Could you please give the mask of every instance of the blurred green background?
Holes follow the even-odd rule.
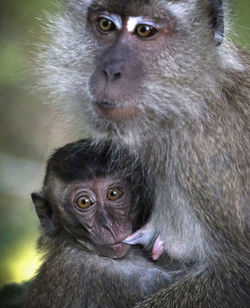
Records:
[[[44,104],[47,100],[45,95],[41,96],[31,90],[34,79],[32,74],[34,43],[38,43],[42,36],[39,18],[45,19],[44,9],[50,11],[56,10],[51,0],[0,0],[0,7],[0,171],[0,287],[9,282],[19,282],[29,279],[34,273],[39,263],[39,257],[35,250],[37,238],[39,234],[38,222],[34,212],[29,193],[40,189],[44,172],[45,162],[48,155],[53,149],[71,140],[66,131],[63,123],[51,112],[49,104]],[[250,50],[250,0],[236,0],[231,4],[233,11],[233,27],[234,31],[233,40]]]

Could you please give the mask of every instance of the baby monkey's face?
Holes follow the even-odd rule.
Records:
[[[129,186],[124,180],[116,177],[109,176],[107,177],[96,177],[88,181],[80,181],[70,184],[68,191],[68,203],[71,207],[72,212],[78,222],[87,230],[91,243],[96,251],[102,255],[113,258],[121,258],[127,253],[129,246],[121,242],[123,240],[132,233],[132,222],[134,218],[130,210],[131,206],[131,194]]]

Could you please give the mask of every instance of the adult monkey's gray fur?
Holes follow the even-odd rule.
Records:
[[[62,98],[68,101],[66,109],[66,117],[74,115],[78,128],[87,129],[96,139],[111,138],[116,143],[126,144],[148,163],[150,171],[157,181],[157,201],[149,223],[132,242],[141,242],[148,247],[159,236],[168,255],[184,264],[194,264],[187,276],[172,286],[141,303],[137,307],[246,307],[250,300],[249,256],[250,152],[250,66],[249,56],[235,48],[224,35],[225,4],[220,0],[132,0],[70,0],[60,17],[52,18],[49,28],[52,34],[52,43],[41,56],[45,60],[43,69],[45,86],[49,86],[62,104]],[[140,38],[130,26],[126,17],[141,17],[144,23],[153,21],[158,27],[159,32],[146,39]],[[102,33],[95,29],[101,18],[109,18],[117,26],[109,33]],[[117,16],[122,18],[123,22],[119,27]]]

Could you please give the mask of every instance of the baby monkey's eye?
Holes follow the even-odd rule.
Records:
[[[107,191],[107,193],[106,198],[111,201],[115,201],[119,199],[123,194],[123,193],[119,188],[115,187],[111,188]]]
[[[158,32],[158,30],[157,30],[153,27],[149,25],[145,24],[141,24],[137,26],[135,30],[135,34],[140,37],[143,38],[147,38],[152,36]]]
[[[84,209],[89,207],[94,204],[94,201],[87,195],[83,195],[81,196],[76,199],[76,203],[77,205],[80,209]]]
[[[97,27],[98,31],[103,33],[104,32],[108,32],[116,30],[116,25],[111,20],[107,18],[102,17],[98,19],[97,23]]]

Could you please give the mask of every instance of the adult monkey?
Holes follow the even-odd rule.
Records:
[[[52,88],[56,96],[72,96],[70,112],[78,116],[76,123],[89,128],[96,139],[110,138],[117,144],[127,144],[130,149],[148,162],[148,168],[158,183],[156,193],[157,199],[150,222],[131,239],[130,243],[140,242],[147,246],[152,245],[155,259],[164,250],[171,257],[185,264],[194,264],[186,277],[137,306],[140,307],[246,307],[249,302],[249,207],[250,197],[249,184],[250,114],[249,103],[250,91],[249,56],[236,49],[224,36],[224,7],[221,0],[144,0],[123,1],[119,0],[70,0],[62,16],[53,20],[50,28],[54,40],[45,53],[45,75],[44,84]]]

